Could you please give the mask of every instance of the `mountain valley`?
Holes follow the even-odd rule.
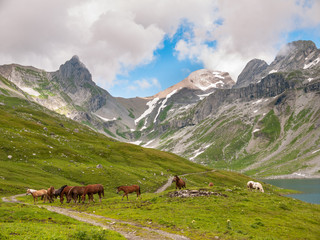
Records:
[[[158,149],[175,153],[192,161],[211,167],[238,171],[256,177],[265,178],[284,177],[288,178],[307,177],[320,177],[320,66],[320,51],[312,41],[299,41],[288,44],[280,50],[274,61],[268,65],[265,61],[256,59],[249,62],[234,83],[228,73],[203,69],[192,73],[187,78],[173,86],[153,96],[142,98],[132,98],[128,99],[111,96],[108,92],[95,84],[89,71],[76,55],[54,72],[48,72],[32,67],[21,66],[16,64],[0,66],[0,94],[30,100],[58,113],[62,114],[114,139],[121,141],[134,143],[145,147]]]

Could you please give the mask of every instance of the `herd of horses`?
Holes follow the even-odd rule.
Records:
[[[66,198],[66,202],[69,203],[73,200],[74,203],[80,202],[84,203],[86,199],[86,194],[88,197],[88,201],[94,202],[94,194],[99,194],[99,200],[101,203],[101,199],[104,194],[104,187],[100,184],[92,184],[85,186],[72,186],[64,185],[58,189],[56,189],[52,186],[47,189],[36,190],[32,189],[27,189],[26,195],[32,194],[34,200],[34,204],[37,203],[39,196],[44,202],[48,201],[51,203],[60,196],[61,205],[64,201],[64,197]],[[124,194],[122,200],[125,195],[128,201],[128,193],[136,192],[138,197],[141,195],[140,186],[136,185],[131,186],[121,186],[116,188],[118,193],[123,190]]]
[[[32,194],[34,200],[34,204],[36,204],[39,196],[44,202],[44,204],[47,200],[51,203],[60,196],[61,205],[64,201],[64,195],[66,198],[66,202],[70,203],[73,199],[74,203],[80,202],[84,203],[86,199],[86,195],[88,195],[88,200],[90,204],[90,201],[94,202],[94,194],[99,194],[99,200],[101,203],[101,199],[104,194],[104,187],[100,184],[93,184],[85,186],[71,186],[65,185],[56,190],[53,186],[47,189],[36,190],[32,189],[28,189],[26,195]],[[139,185],[132,185],[130,186],[122,186],[116,187],[118,193],[122,191],[124,192],[122,199],[126,196],[128,201],[128,193],[137,193],[137,198],[141,197],[141,191]],[[249,181],[247,184],[247,189],[254,189],[264,193],[264,190],[260,182]],[[172,180],[172,184],[174,181],[176,184],[176,189],[186,188],[186,184],[184,180],[175,175]],[[210,181],[209,185],[211,188],[214,184]]]

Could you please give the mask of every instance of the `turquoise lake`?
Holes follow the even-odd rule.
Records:
[[[281,188],[297,190],[303,192],[300,194],[291,194],[285,196],[290,197],[304,201],[309,203],[320,204],[320,179],[264,179],[263,181],[265,182]]]

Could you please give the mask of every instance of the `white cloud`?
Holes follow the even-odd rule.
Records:
[[[281,0],[241,0],[237,1],[231,0],[160,0],[98,0],[94,1],[84,0],[57,0],[53,1],[45,0],[30,0],[26,1],[10,0],[0,0],[0,64],[4,64],[14,62],[26,65],[30,65],[52,71],[57,70],[59,66],[74,55],[78,55],[91,72],[95,81],[101,86],[107,89],[115,83],[116,75],[123,74],[138,66],[149,63],[154,60],[154,51],[162,47],[164,36],[173,36],[182,22],[190,24],[191,31],[184,35],[176,46],[177,56],[181,59],[191,59],[201,62],[209,69],[227,71],[235,78],[247,62],[253,58],[262,58],[269,61],[273,58],[277,49],[286,39],[286,33],[297,28],[318,26],[320,22],[320,1],[307,1]],[[150,79],[137,84],[158,86],[156,82],[151,83]],[[206,43],[216,40],[216,46],[210,46]]]
[[[161,89],[161,85],[157,79],[155,78],[151,78],[153,79],[143,79],[134,81],[134,85],[130,85],[128,88],[130,89],[128,90],[138,90],[139,88],[140,92],[142,90],[149,89],[155,87],[153,88]]]
[[[235,80],[240,72],[248,61],[254,58],[260,58],[270,62],[274,57],[280,45],[286,42],[288,33],[293,30],[305,27],[313,27],[320,24],[320,1],[308,1],[309,7],[306,1],[278,0],[271,0],[267,1],[259,0],[242,0],[236,2],[232,0],[218,0],[217,5],[216,16],[211,18],[212,21],[222,22],[222,24],[218,24],[211,28],[211,32],[201,36],[200,38],[196,36],[189,39],[183,39],[179,41],[176,47],[180,59],[190,58],[202,62],[206,68],[214,70],[228,71]],[[211,40],[216,40],[217,45],[213,48],[208,46],[206,42]],[[194,31],[199,32],[204,32],[201,25],[196,25]]]

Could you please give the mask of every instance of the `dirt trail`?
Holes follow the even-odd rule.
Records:
[[[168,179],[167,183],[166,183],[155,191],[155,193],[160,193],[164,191],[169,187],[171,186],[173,178],[173,176],[170,176]],[[185,176],[198,174],[202,174],[210,172],[214,172],[217,170],[212,170],[208,171],[194,173],[190,173],[179,175],[181,176]]]
[[[188,240],[189,238],[177,234],[169,233],[164,231],[143,226],[136,223],[128,222],[115,219],[109,218],[103,216],[76,211],[69,209],[63,208],[47,205],[36,205],[24,203],[17,200],[16,197],[25,196],[25,194],[18,194],[18,195],[7,197],[3,197],[2,200],[4,202],[18,203],[36,206],[40,208],[46,208],[47,210],[68,216],[80,221],[88,223],[93,225],[102,227],[102,228],[115,231],[119,233],[129,240],[143,240],[147,239],[154,240],[164,239],[183,240]]]

